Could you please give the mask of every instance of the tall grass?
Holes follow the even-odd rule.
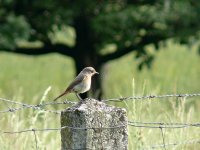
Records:
[[[199,78],[200,70],[200,58],[194,48],[190,50],[186,47],[169,43],[167,47],[161,49],[158,53],[152,47],[148,47],[149,52],[156,53],[156,58],[152,65],[151,69],[144,68],[140,73],[137,69],[137,65],[139,61],[134,59],[134,53],[128,55],[110,63],[105,66],[103,84],[105,93],[104,98],[108,98],[152,94],[185,93],[198,93],[200,90]],[[72,59],[55,54],[34,57],[4,53],[0,53],[0,97],[11,99],[31,104],[37,104],[44,101],[50,101],[62,91],[65,89],[74,76],[73,63]],[[145,122],[189,122],[187,123],[199,122],[200,115],[198,98],[179,99],[171,98],[160,100],[126,101],[120,104],[112,103],[108,103],[111,105],[116,105],[127,109],[129,120]],[[59,115],[46,113],[42,111],[28,109],[12,113],[8,113],[0,114],[0,131],[15,131],[30,128],[54,128],[60,126]],[[153,129],[129,127],[129,150],[141,149],[151,145],[163,144],[160,129]],[[4,134],[0,134],[0,149],[4,150],[21,149],[19,150],[35,149],[35,142],[34,135],[31,131],[30,133],[14,134],[10,135]],[[172,143],[178,141],[182,141],[190,139],[199,138],[198,128],[184,128],[182,129],[163,129],[166,143]],[[39,149],[46,150],[56,150],[60,149],[60,135],[59,131],[53,131],[49,132],[36,132]],[[199,144],[190,145],[172,146],[171,149],[183,149],[188,150],[198,149]],[[0,110],[16,107],[7,103],[1,103]],[[59,110],[68,107],[63,105],[61,106],[48,106],[48,109],[52,109]],[[66,97],[69,99],[75,99],[75,96],[72,94]],[[53,87],[50,91],[46,90],[49,86]]]

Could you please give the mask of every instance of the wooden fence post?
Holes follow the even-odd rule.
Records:
[[[61,150],[128,150],[128,142],[127,121],[127,117],[126,110],[122,108],[113,107],[106,104],[93,99],[86,99],[69,108],[62,112],[61,117],[61,125],[62,127],[66,126],[67,127],[61,130]]]

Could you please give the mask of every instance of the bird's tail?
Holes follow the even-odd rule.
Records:
[[[64,95],[66,95],[68,92],[68,90],[67,90],[54,99],[54,101],[55,101]]]

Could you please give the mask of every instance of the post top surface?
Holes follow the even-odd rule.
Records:
[[[66,109],[65,111],[64,109],[64,113],[66,111],[76,111],[74,110],[83,111],[102,111],[103,109],[104,113],[106,111],[110,112],[111,111],[116,111],[118,110],[126,112],[127,111],[123,108],[116,107],[108,105],[103,102],[90,98],[87,98],[79,102],[71,107]]]

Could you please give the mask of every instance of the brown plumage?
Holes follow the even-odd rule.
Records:
[[[54,101],[65,95],[69,93],[73,93],[72,92],[76,93],[77,97],[80,99],[81,99],[79,95],[80,93],[84,93],[88,91],[90,89],[91,85],[91,79],[94,74],[98,74],[100,73],[96,72],[94,68],[90,67],[87,67],[83,69],[78,75],[71,83],[64,92],[54,99]]]

